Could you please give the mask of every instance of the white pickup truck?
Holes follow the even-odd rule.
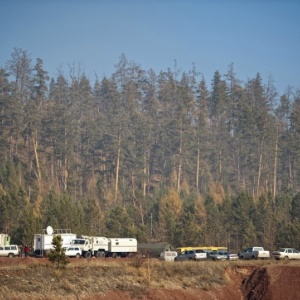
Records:
[[[249,247],[244,251],[239,254],[239,258],[242,259],[269,259],[270,257],[270,253],[268,250],[264,250],[264,248],[262,247]]]

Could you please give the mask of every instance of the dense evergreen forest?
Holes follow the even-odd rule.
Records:
[[[39,57],[34,63],[26,50],[15,48],[4,66],[0,66],[0,233],[9,233],[14,243],[33,243],[33,234],[47,227],[70,229],[73,233],[114,237],[136,237],[139,242],[166,241],[174,245],[222,245],[234,250],[253,245],[261,245],[271,250],[279,246],[300,247],[300,91],[288,86],[283,96],[278,94],[270,76],[264,83],[259,73],[244,83],[236,77],[233,64],[229,65],[227,73],[223,75],[217,70],[208,84],[195,67],[188,71],[179,70],[175,60],[173,68],[156,74],[153,70],[143,70],[137,63],[128,61],[122,53],[111,77],[97,78],[92,82],[79,67],[70,66],[66,76],[59,68],[56,78],[50,78]]]

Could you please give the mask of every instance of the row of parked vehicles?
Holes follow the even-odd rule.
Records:
[[[203,260],[212,260],[216,261],[225,260],[229,260],[231,261],[240,259],[244,260],[257,259],[270,259],[271,257],[270,251],[266,250],[262,247],[250,247],[238,253],[231,253],[224,247],[187,247],[185,248],[177,248],[178,254],[172,259],[175,261],[185,261],[192,260],[196,261]],[[283,259],[287,260],[300,259],[300,253],[297,249],[293,248],[280,248],[272,253],[273,258],[277,260]],[[219,248],[215,250],[214,248]]]
[[[229,252],[226,247],[215,247],[212,246],[208,247],[182,247],[172,251],[170,250],[161,252],[159,259],[167,261],[192,261],[209,260],[207,259],[214,260],[233,260],[238,259],[238,255],[233,253]]]
[[[34,235],[33,251],[36,256],[44,256],[48,254],[53,247],[52,240],[55,235],[61,235],[63,239],[63,246],[66,256],[71,257],[83,257],[88,258],[93,257],[119,257],[117,256],[129,257],[135,255],[138,251],[137,240],[133,238],[112,238],[89,236],[78,236],[71,233],[67,230],[54,230],[49,225],[44,233]],[[242,259],[246,260],[251,259],[267,259],[271,258],[270,251],[266,250],[262,247],[250,247],[245,250],[238,253],[232,253],[228,251],[226,247],[185,247],[177,248],[176,251],[165,251],[161,253],[160,258],[164,260],[172,261],[199,260],[235,260]],[[14,257],[20,255],[20,248],[16,245],[10,245],[10,237],[6,234],[0,234],[0,257]],[[300,259],[300,252],[294,248],[280,248],[272,253],[273,258],[277,260],[284,259]]]
[[[208,259],[217,261],[218,260],[236,260],[239,258],[237,254],[233,253],[230,252],[224,249],[220,250],[211,250],[211,248],[207,249],[199,249],[195,248],[197,249],[186,249],[177,255],[174,259],[176,261],[182,261],[193,260],[195,261],[206,260]]]

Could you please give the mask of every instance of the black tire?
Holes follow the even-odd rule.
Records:
[[[289,257],[287,256],[284,257],[285,260],[289,260]]]
[[[75,257],[76,258],[80,258],[80,256],[81,256],[78,252]]]
[[[9,253],[8,256],[9,258],[13,258],[15,255],[13,253]]]
[[[113,258],[117,258],[118,257],[117,253],[113,253],[112,256]]]
[[[84,256],[86,258],[91,258],[91,252],[89,251],[87,251]]]

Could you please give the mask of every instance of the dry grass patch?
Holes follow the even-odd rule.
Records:
[[[214,262],[208,261],[194,262],[166,262],[150,259],[145,259],[140,262],[134,259],[71,259],[71,263],[64,270],[57,270],[45,261],[33,261],[29,264],[23,265],[10,264],[10,261],[4,261],[10,265],[0,265],[0,295],[7,295],[12,296],[6,300],[14,299],[12,295],[26,295],[27,299],[63,299],[64,295],[68,295],[70,299],[83,299],[89,294],[95,295],[109,291],[124,291],[129,292],[132,298],[141,299],[152,289],[185,289],[200,288],[204,290],[208,290],[215,285],[224,285],[229,280],[227,270],[231,269],[235,272],[242,272],[243,268],[252,267],[258,267],[271,264],[277,265],[279,262],[273,260],[267,261],[256,261]],[[300,266],[300,262],[288,261],[287,264]],[[36,294],[40,298],[34,298]],[[56,295],[56,298],[51,296]]]

